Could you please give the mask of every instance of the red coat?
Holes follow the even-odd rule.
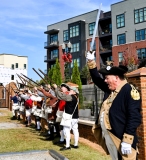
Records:
[[[33,101],[31,99],[27,99],[25,102],[25,105],[26,109],[31,108],[32,108]]]
[[[60,111],[64,111],[64,106],[65,108],[66,101],[62,100],[60,100],[58,104],[58,107]],[[68,94],[68,92],[65,93]]]

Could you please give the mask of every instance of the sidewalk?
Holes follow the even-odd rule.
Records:
[[[0,154],[0,160],[55,160],[49,153],[49,151],[31,151],[27,152],[22,152],[10,153]]]

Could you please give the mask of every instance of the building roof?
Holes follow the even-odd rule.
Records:
[[[1,53],[0,55],[9,55],[21,57],[27,57],[29,56],[24,56],[13,54]]]

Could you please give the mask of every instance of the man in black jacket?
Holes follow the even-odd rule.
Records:
[[[65,110],[65,113],[72,115],[71,125],[70,127],[64,126],[63,125],[63,130],[66,140],[66,146],[60,149],[62,151],[66,150],[70,150],[71,149],[70,144],[70,132],[71,128],[73,130],[74,138],[74,148],[78,149],[78,141],[79,137],[78,126],[78,97],[79,92],[77,88],[75,87],[70,87],[70,91],[68,91],[68,94],[61,92],[59,88],[58,89],[56,84],[52,85],[54,86],[56,95],[58,99],[66,101],[65,107],[64,112]]]
[[[124,76],[124,75],[128,70],[128,68],[124,66],[120,65],[119,67],[114,66],[110,62],[105,68],[101,68],[98,72],[96,65],[96,63],[94,60],[94,53],[88,52],[86,57],[87,59],[87,63],[90,70],[90,74],[94,83],[105,93],[104,96],[99,116],[98,123],[101,127],[103,136],[105,138],[105,142],[108,150],[113,160],[121,160],[125,158],[134,160],[136,159],[137,152],[136,151],[136,146],[138,142],[136,134],[136,130],[139,125],[140,125],[141,121],[141,116],[140,112],[141,108],[141,103],[140,96],[138,92],[135,88],[135,87],[129,84],[126,80]],[[101,77],[99,73],[103,75],[104,79],[102,78]]]

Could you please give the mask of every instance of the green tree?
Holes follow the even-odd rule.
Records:
[[[52,78],[53,82],[57,84],[58,85],[60,85],[62,82],[61,74],[60,65],[58,59],[56,59],[56,63],[54,67],[53,72]]]
[[[73,69],[72,73],[72,77],[71,81],[74,83],[79,85],[79,103],[82,107],[83,103],[83,99],[82,90],[82,85],[80,77],[80,73],[78,68],[77,61],[76,62],[75,60]]]
[[[55,67],[54,69],[54,65],[53,67],[49,69],[48,74],[49,79],[52,79],[53,74]],[[52,84],[52,81],[49,81],[49,84]]]

